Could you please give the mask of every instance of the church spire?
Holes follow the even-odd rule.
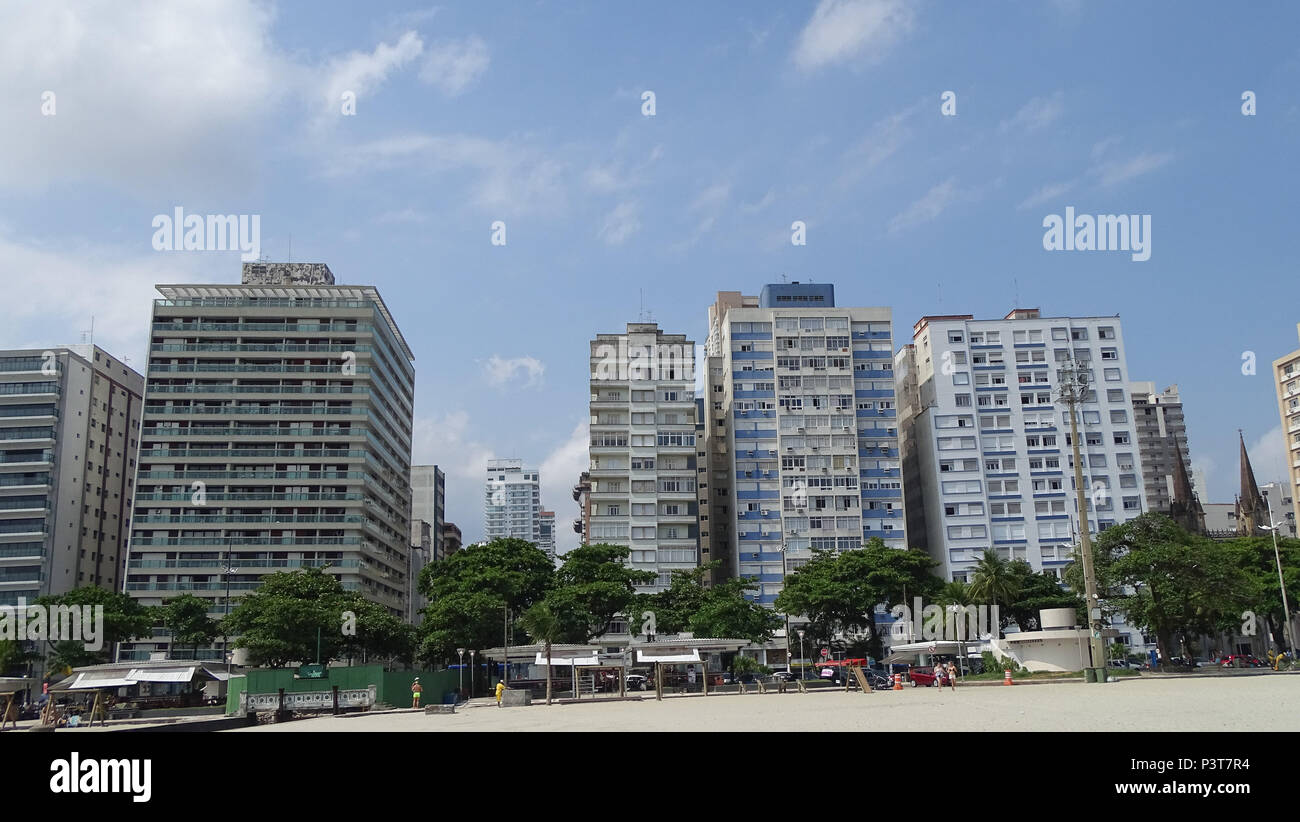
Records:
[[[1243,435],[1239,428],[1240,456],[1240,488],[1238,500],[1238,533],[1251,536],[1256,535],[1259,527],[1267,518],[1265,506],[1253,473]]]

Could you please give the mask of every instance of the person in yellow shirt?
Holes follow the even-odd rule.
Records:
[[[502,707],[502,696],[505,690],[505,686],[503,681],[499,681],[496,687],[495,692],[496,699],[498,707]]]

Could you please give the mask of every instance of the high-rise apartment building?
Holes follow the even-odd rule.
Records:
[[[525,467],[520,459],[498,459],[487,462],[485,493],[485,540],[489,541],[500,538],[517,538],[541,545],[541,522],[540,479],[538,470]],[[553,540],[549,555],[554,558]]]
[[[630,549],[629,565],[657,574],[656,581],[640,590],[651,593],[669,586],[672,571],[698,568],[696,409],[694,393],[695,344],[684,335],[664,333],[655,323],[629,323],[625,333],[598,334],[590,345],[590,497],[589,542],[625,545]]]
[[[999,320],[975,320],[971,315],[922,317],[914,326],[914,356],[919,400],[908,431],[915,436],[927,518],[926,543],[946,579],[966,579],[986,548],[993,548],[1004,558],[1026,560],[1032,567],[1057,572],[1068,563],[1075,538],[1075,494],[1068,411],[1056,403],[1059,369],[1073,357],[1090,373],[1091,387],[1078,417],[1093,533],[1147,511],[1119,318],[1044,318],[1037,309],[1020,309]]]
[[[0,605],[10,605],[88,585],[119,591],[132,507],[144,377],[95,345],[76,345],[49,349],[0,351]]]
[[[453,522],[445,522],[442,531],[443,547],[444,555],[448,557],[462,549],[462,533],[460,528]]]
[[[1285,458],[1288,473],[1289,487],[1285,495],[1293,499],[1290,521],[1300,521],[1300,477],[1300,348],[1274,361],[1272,369],[1277,392]],[[1273,517],[1281,521],[1282,515],[1275,508]],[[1300,333],[1300,324],[1296,327]]]
[[[1070,560],[1077,533],[1077,507],[1068,409],[1056,402],[1061,366],[1073,359],[1090,374],[1090,388],[1077,416],[1092,533],[1148,511],[1129,385],[1121,325],[1118,317],[1043,317],[1037,309],[1016,309],[1000,320],[975,320],[972,315],[926,316],[914,325],[913,344],[898,351],[897,363],[915,374],[916,391],[904,429],[906,450],[915,449],[920,483],[907,489],[909,507],[924,499],[926,526],[922,539],[944,579],[969,581],[976,563],[989,548],[1005,559],[1020,559],[1058,576]],[[1127,637],[1135,647],[1143,644],[1140,635],[1130,629]]]
[[[836,306],[833,285],[796,283],[764,285],[757,299],[723,291],[710,311],[710,346],[708,396],[711,473],[714,530],[724,518],[729,526],[730,570],[758,582],[757,601],[772,604],[782,587],[785,575],[807,562],[813,549],[855,550],[875,536],[894,548],[907,548],[900,468],[890,309]]]
[[[442,530],[445,519],[445,473],[436,465],[417,465],[411,467],[412,511],[411,515],[412,531],[412,544],[416,544],[418,522],[423,521],[429,523],[432,542],[430,557],[434,561],[444,559]]]
[[[338,285],[324,264],[245,263],[241,285],[161,285],[154,306],[140,458],[126,591],[148,605],[188,592],[211,600],[213,616],[223,614],[231,599],[256,589],[265,574],[307,567],[327,567],[344,585],[400,616],[408,616],[413,357],[385,303],[373,286]],[[166,644],[139,643],[128,651],[139,659],[166,648]],[[220,648],[198,651],[202,658],[220,658]]]
[[[543,510],[539,512],[538,547],[546,553],[554,561],[557,555],[555,535],[555,512]]]
[[[1133,408],[1134,427],[1144,474],[1144,487],[1149,511],[1168,513],[1173,501],[1180,456],[1185,469],[1191,462],[1183,407],[1177,384],[1156,392],[1154,382],[1133,382],[1128,387]]]

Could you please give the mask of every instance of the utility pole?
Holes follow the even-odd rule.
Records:
[[[1285,586],[1278,547],[1277,532],[1280,524],[1274,521],[1271,509],[1271,498],[1266,494],[1265,498],[1269,519],[1269,525],[1268,530],[1271,532],[1284,612],[1284,639],[1287,643],[1292,660],[1296,660],[1296,650]],[[1273,482],[1272,487],[1277,489],[1281,494],[1281,487]]]
[[[509,687],[508,657],[509,645],[509,610],[508,604],[503,607],[504,616],[503,629],[503,648],[504,652],[503,661],[503,681],[506,687]]]
[[[1100,675],[1097,680],[1103,683],[1106,660],[1102,630],[1102,613],[1097,588],[1088,520],[1088,508],[1089,492],[1084,483],[1076,411],[1076,407],[1084,401],[1089,389],[1089,377],[1086,369],[1081,368],[1077,361],[1072,359],[1064,364],[1060,372],[1057,402],[1067,405],[1069,413],[1079,524],[1080,545],[1084,578],[1086,610],[1088,618],[1093,670]]]

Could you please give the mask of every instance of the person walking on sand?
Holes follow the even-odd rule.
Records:
[[[499,681],[495,690],[495,694],[498,707],[502,707],[502,696],[505,690],[505,686],[503,681]]]
[[[952,691],[955,690],[957,678],[957,666],[950,660],[947,664],[946,669]]]
[[[412,698],[412,708],[417,710],[420,706],[420,702],[422,693],[422,686],[418,677],[415,678],[411,686]]]

